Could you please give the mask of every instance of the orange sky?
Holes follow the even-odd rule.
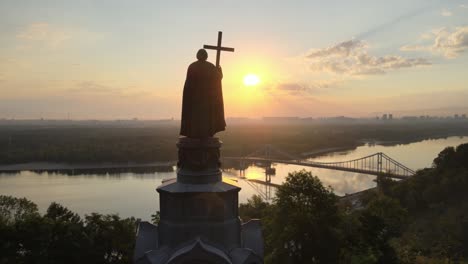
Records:
[[[142,1],[137,4],[130,1],[46,1],[26,3],[19,1],[0,2],[0,118],[43,118],[102,119],[138,118],[143,119],[179,118],[183,85],[187,66],[194,61],[196,51],[205,44],[215,45],[218,30],[224,30],[223,45],[236,48],[235,53],[222,53],[221,63],[225,77],[223,81],[226,115],[230,117],[294,116],[313,117],[341,115],[358,116],[371,116],[382,112],[428,114],[451,114],[465,111],[468,98],[468,62],[466,52],[468,48],[468,5],[462,1],[366,1],[360,3],[299,1],[292,3],[281,1],[223,1],[202,3]],[[256,74],[262,82],[255,86],[245,86],[242,79],[248,74]],[[209,60],[214,61],[215,52],[209,51]]]

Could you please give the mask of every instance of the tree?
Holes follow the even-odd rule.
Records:
[[[0,195],[0,222],[8,223],[12,223],[20,221],[32,216],[39,216],[38,209],[36,204],[30,201],[25,198],[17,198],[10,196]]]
[[[338,259],[339,245],[339,233],[337,228],[340,220],[336,203],[338,198],[332,193],[332,189],[324,187],[318,178],[313,176],[310,172],[303,170],[288,175],[284,184],[278,188],[275,200],[275,208],[272,214],[271,233],[267,238],[267,247],[270,246],[271,253],[265,260],[274,263],[336,263]]]
[[[151,216],[151,220],[153,224],[158,225],[161,219],[160,211],[156,211],[154,215],[153,213]]]
[[[135,234],[135,218],[122,219],[117,215],[103,215],[94,213],[85,217],[85,222],[75,213],[55,202],[49,206],[45,215],[41,216],[38,212],[36,204],[24,198],[16,198],[9,196],[0,196],[0,263],[32,263],[36,264],[47,263],[130,263],[134,248]]]
[[[49,263],[80,263],[83,259],[83,252],[90,249],[87,246],[89,242],[85,233],[83,232],[84,228],[84,224],[79,215],[71,211],[67,208],[53,201],[48,208],[46,213],[43,218],[44,222],[44,225],[48,227],[47,244],[44,245],[47,258]]]
[[[245,222],[246,222],[252,219],[265,219],[265,216],[267,216],[267,211],[272,206],[268,203],[262,200],[262,198],[258,195],[253,195],[252,197],[247,200],[247,203],[243,203],[239,205],[239,215],[241,219]]]
[[[85,216],[85,227],[84,229],[91,242],[89,251],[87,252],[88,256],[93,262],[89,261],[88,263],[130,263],[132,254],[134,249],[136,226],[134,218],[121,219],[117,214],[105,215],[94,213]]]

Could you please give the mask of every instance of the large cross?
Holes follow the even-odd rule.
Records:
[[[210,49],[215,50],[217,51],[216,58],[216,67],[219,67],[220,59],[220,55],[221,51],[225,51],[234,52],[234,48],[224,47],[221,46],[222,38],[222,33],[220,30],[218,33],[218,39],[217,46],[207,45],[202,46],[206,49]]]

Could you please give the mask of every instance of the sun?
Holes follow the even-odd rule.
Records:
[[[261,82],[258,76],[254,74],[248,74],[243,78],[244,85],[249,86],[254,86]]]

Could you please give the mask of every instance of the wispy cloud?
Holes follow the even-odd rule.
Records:
[[[468,5],[464,4],[459,5],[460,8],[468,9]]]
[[[453,15],[453,14],[450,10],[446,9],[445,9],[441,11],[441,15],[445,17],[449,17]]]
[[[68,92],[78,94],[88,94],[115,95],[120,94],[121,90],[121,89],[106,85],[93,81],[81,81],[77,83],[76,84],[74,88],[68,89]]]
[[[403,51],[428,51],[441,54],[445,57],[450,59],[455,58],[459,56],[468,49],[468,25],[463,27],[457,27],[453,30],[446,28],[442,28],[433,30],[429,33],[423,35],[429,39],[434,43],[425,45],[407,45],[400,48]]]
[[[375,56],[368,54],[368,44],[363,41],[357,40],[349,40],[326,48],[318,49],[312,49],[305,57],[310,63],[310,68],[315,71],[327,72],[335,74],[358,75],[367,75],[384,74],[390,71],[396,70],[404,68],[409,68],[424,65],[428,65],[432,64],[426,59],[422,58],[406,58],[395,55]]]
[[[131,84],[116,84],[115,82],[111,81],[104,82],[87,80],[88,81],[78,81],[71,84],[69,89],[65,90],[66,94],[74,96],[83,97],[93,97],[100,98],[104,97],[113,98],[125,98],[123,97],[136,99],[137,98],[145,98],[154,97],[156,94],[150,90],[141,88]]]
[[[305,82],[298,82],[290,81],[280,82],[272,86],[274,88],[268,90],[270,94],[279,95],[284,94],[296,96],[313,95],[322,94],[330,88],[337,88],[342,81],[343,80],[334,78],[336,79],[328,79],[316,80]]]
[[[73,28],[42,22],[38,22],[27,25],[16,34],[16,38],[20,41],[18,48],[21,49],[29,49],[37,47],[52,49],[62,48],[63,46],[86,44],[93,44],[104,36],[102,33],[91,32],[81,28]]]
[[[41,43],[41,44],[50,48],[56,48],[73,37],[71,34],[55,26],[53,26],[47,23],[34,23],[29,25],[17,34],[16,37],[21,40],[29,42]]]
[[[296,92],[305,91],[309,88],[306,87],[306,85],[297,83],[281,83],[276,86],[276,88],[277,90],[289,92]]]
[[[371,37],[376,34],[380,33],[391,28],[396,25],[405,21],[410,20],[421,15],[434,8],[434,5],[428,5],[411,11],[407,13],[401,15],[395,18],[361,33],[356,36],[357,39],[367,39]]]

